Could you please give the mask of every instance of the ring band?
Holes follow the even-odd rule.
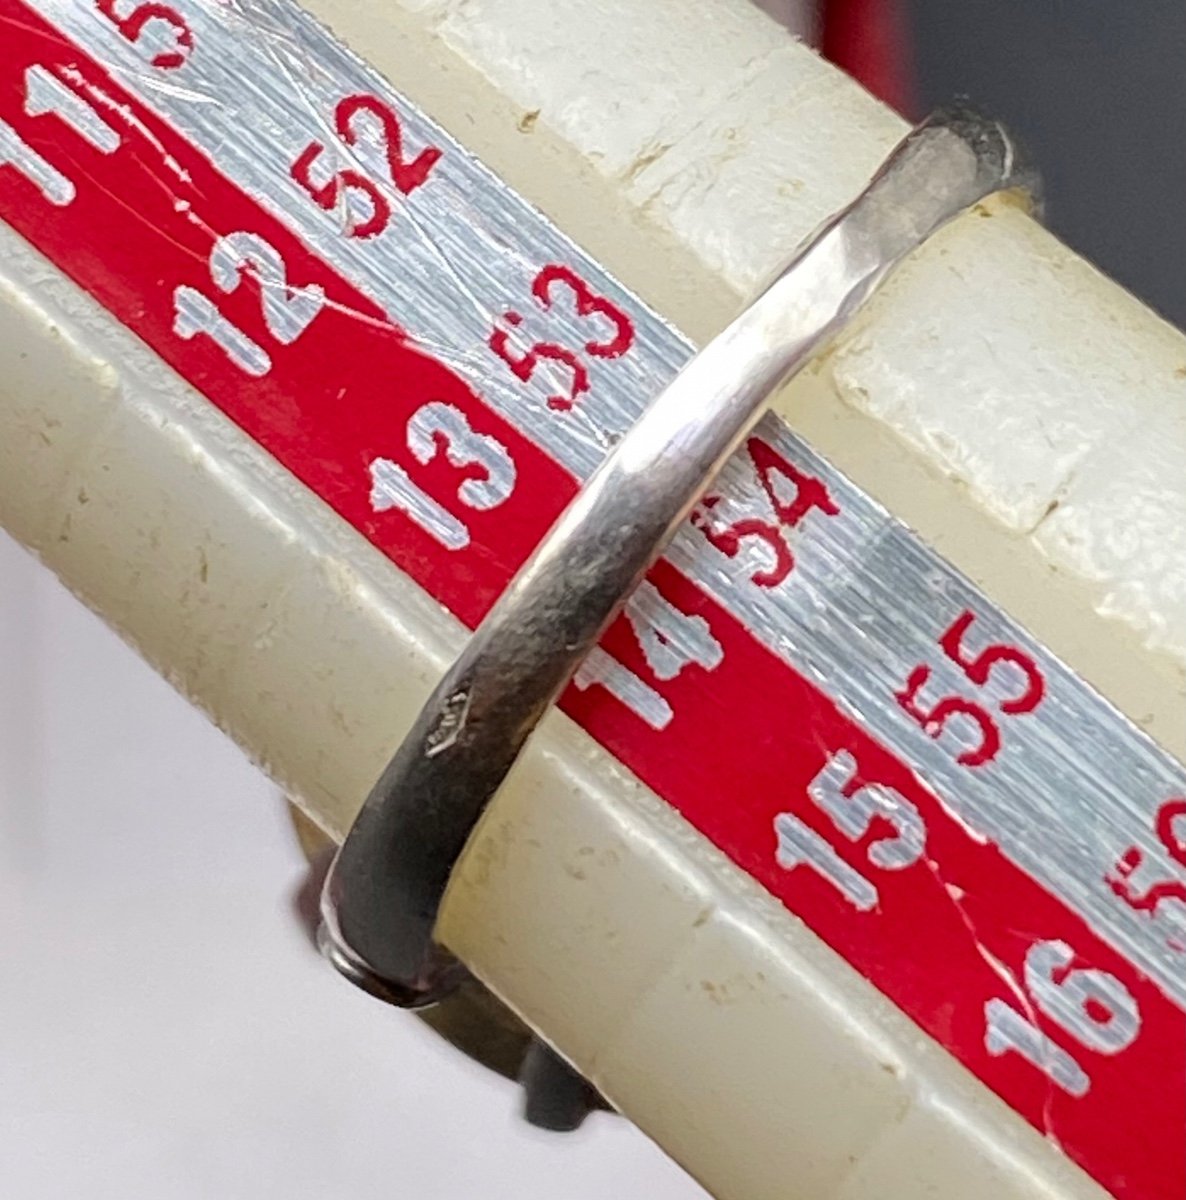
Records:
[[[368,797],[330,869],[322,895],[322,949],[340,971],[368,991],[407,1008],[432,1003],[450,991],[465,970],[433,941],[433,928],[452,870],[476,824],[540,721],[711,482],[756,422],[773,393],[845,326],[899,262],[950,220],[993,193],[1016,190],[1034,203],[1038,182],[1003,127],[966,110],[950,109],[935,114],[900,142],[863,193],[805,244],[743,313],[696,355],[649,407],[571,502],[477,630],[433,693]]]

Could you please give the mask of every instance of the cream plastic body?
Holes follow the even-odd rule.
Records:
[[[1101,1191],[567,719],[554,713],[488,816],[460,868],[442,919],[441,937],[715,1194],[747,1200],[769,1197],[1085,1197]],[[339,835],[431,685],[461,644],[462,628],[45,261],[0,227],[0,520],[243,745],[331,832]],[[910,264],[825,362],[781,401],[788,416],[828,456],[907,520],[1177,755],[1183,754],[1182,621],[1186,472],[1182,398],[1186,342],[1015,211],[963,219]],[[703,339],[783,252],[858,189],[901,128],[895,119],[744,5],[615,4],[432,2],[409,14],[343,0],[311,6],[387,75],[672,320]],[[659,77],[673,98],[662,111],[630,112],[630,97]],[[639,24],[631,39],[610,36],[629,20]],[[800,164],[783,179],[770,162]]]

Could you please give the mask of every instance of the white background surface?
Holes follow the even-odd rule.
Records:
[[[0,1196],[5,1200],[168,1200],[448,1198],[580,1200],[626,1195],[658,1200],[695,1200],[705,1194],[643,1137],[619,1118],[596,1114],[576,1136],[539,1134],[519,1121],[517,1089],[465,1060],[416,1021],[355,992],[310,952],[288,906],[304,867],[274,789],[204,717],[192,710],[28,556],[0,534]]]

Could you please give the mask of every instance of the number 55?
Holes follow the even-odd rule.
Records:
[[[987,685],[995,667],[1004,664],[1021,673],[1023,685],[1018,692],[997,702],[998,711],[1011,716],[1033,712],[1045,695],[1044,679],[1032,657],[1018,647],[992,643],[977,653],[969,652],[962,641],[976,619],[971,610],[965,610],[940,637],[939,644],[947,658],[958,665],[969,680],[979,688]],[[912,670],[903,689],[895,693],[896,702],[933,738],[938,738],[955,717],[962,717],[979,731],[979,742],[974,746],[966,746],[957,756],[957,762],[969,767],[982,766],[996,757],[1002,747],[998,723],[982,704],[954,695],[942,697],[928,710],[920,706],[918,694],[931,677],[931,667],[921,663]]]

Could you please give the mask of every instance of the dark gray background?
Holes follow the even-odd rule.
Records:
[[[1186,324],[1186,0],[906,0],[906,14],[915,69],[918,114],[961,94],[1020,132],[1035,156],[1046,180],[1048,224],[1066,241],[1181,327]]]

